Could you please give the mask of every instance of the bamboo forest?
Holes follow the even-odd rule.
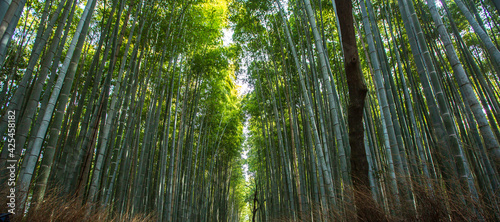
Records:
[[[0,0],[0,221],[160,221],[347,221],[500,221],[500,0]]]

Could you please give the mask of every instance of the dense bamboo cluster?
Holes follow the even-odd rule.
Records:
[[[235,221],[240,215],[242,177],[239,151],[242,140],[242,115],[234,82],[237,65],[237,46],[222,46],[222,29],[226,26],[227,2],[213,1],[130,1],[124,0],[79,2],[74,0],[30,1],[2,1],[1,14],[3,37],[10,39],[2,41],[1,56],[2,89],[0,107],[3,115],[0,130],[3,139],[0,163],[2,190],[7,188],[8,173],[7,165],[16,160],[16,202],[18,214],[25,209],[29,212],[44,204],[44,197],[50,188],[59,194],[78,198],[84,203],[95,204],[119,215],[156,212],[157,221]],[[15,111],[15,157],[11,157],[8,148],[9,111]]]
[[[158,221],[269,221],[276,220],[305,221],[399,221],[496,221],[500,220],[500,92],[500,11],[497,0],[399,0],[395,1],[369,0],[252,0],[113,0],[109,1],[87,0],[0,0],[0,145],[1,212],[12,209],[8,195],[15,193],[15,219],[22,220],[54,203],[46,203],[56,195],[67,199],[71,206],[82,204],[83,218],[91,218],[92,213],[107,212],[96,217],[127,221],[133,215],[150,214]],[[241,98],[236,83],[238,78],[245,79],[252,91]],[[223,44],[222,35],[230,27],[234,32],[234,43]]]
[[[498,158],[500,136],[499,129],[499,74],[497,58],[499,25],[498,10],[491,1],[413,1],[409,0],[389,1],[321,1],[298,0],[289,2],[273,1],[237,2],[238,16],[232,17],[236,24],[235,39],[243,44],[250,58],[248,76],[255,89],[246,99],[246,107],[249,117],[250,168],[254,175],[252,183],[252,218],[258,222],[281,218],[310,221],[351,220],[356,216],[370,220],[458,220],[498,220],[500,216],[498,201],[500,163]],[[355,95],[346,89],[353,71],[347,66],[356,59],[346,42],[340,29],[350,26],[344,6],[353,3],[353,16],[361,67],[368,89],[363,115],[356,115],[363,120],[364,138],[364,154],[355,154],[350,136],[353,129],[347,127],[353,116],[348,117],[349,97]],[[359,190],[354,180],[368,176],[368,190]],[[368,172],[354,171],[354,163],[358,168],[362,161],[367,161]],[[365,208],[372,208],[372,215],[358,214]],[[360,196],[365,202],[354,201]]]

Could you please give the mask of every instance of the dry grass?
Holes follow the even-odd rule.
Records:
[[[494,214],[500,214],[495,206],[488,199],[489,197],[479,194],[479,199],[474,199],[469,195],[463,195],[464,192],[447,193],[437,184],[431,182],[433,189],[431,190],[426,186],[417,184],[413,184],[412,191],[415,204],[407,205],[400,203],[397,207],[386,209],[378,203],[375,203],[371,197],[371,192],[366,192],[358,193],[362,198],[363,205],[362,208],[368,216],[366,221],[375,222],[411,222],[415,221],[430,222],[453,221],[498,221]],[[320,221],[314,218],[320,217],[325,221],[355,221],[359,219],[355,207],[353,203],[347,203],[343,206],[345,210],[340,210],[336,207],[329,208],[326,212],[321,210],[320,205],[313,206],[311,210],[302,214],[299,220],[286,215],[278,218],[273,218],[268,221],[277,222],[300,221]],[[395,200],[388,200],[390,202]]]
[[[82,201],[78,198],[60,195],[54,190],[50,190],[46,195],[43,202],[35,206],[30,206],[29,212],[22,218],[22,211],[19,206],[16,206],[16,214],[9,216],[12,222],[20,221],[41,222],[60,222],[107,221],[115,221],[138,222],[156,221],[154,214],[142,215],[133,215],[127,213],[120,215],[115,214],[111,215],[109,208],[102,208],[95,204],[82,204]],[[0,192],[0,202],[5,203],[7,190],[3,189]],[[0,212],[4,213],[8,211],[6,204],[1,204],[0,207]]]
[[[497,206],[491,204],[488,200],[489,196],[480,195],[478,199],[474,199],[462,192],[447,193],[439,183],[430,182],[432,188],[415,183],[411,187],[415,204],[407,205],[401,203],[395,207],[385,207],[373,201],[370,192],[357,192],[362,198],[363,207],[369,221],[378,222],[420,221],[424,222],[431,221],[496,221],[495,214],[499,214]],[[50,190],[46,196],[43,203],[37,206],[31,206],[23,221],[20,207],[16,205],[17,213],[11,217],[11,221],[55,222],[104,221],[120,221],[135,222],[156,221],[154,214],[144,215],[134,215],[127,213],[120,215],[115,214],[110,215],[110,209],[91,204],[82,204],[80,199],[60,195],[54,190]],[[333,207],[323,210],[317,205],[309,206],[313,209],[296,216],[303,221],[316,221],[319,216],[325,221],[355,221],[358,216],[356,209],[352,201],[344,201],[343,210],[338,207]],[[0,194],[0,213],[7,212],[6,200],[7,190],[3,185]],[[296,221],[288,215],[283,215],[278,218],[273,218],[267,221]],[[337,200],[337,203],[342,203],[342,200]],[[390,199],[389,204],[395,201]],[[409,212],[417,212],[415,214]]]

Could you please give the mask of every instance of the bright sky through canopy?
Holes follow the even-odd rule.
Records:
[[[238,86],[238,94],[241,96],[249,92],[249,88],[248,84],[239,77],[236,81],[236,83]],[[234,32],[232,29],[224,29],[223,32],[224,33],[223,40],[223,46],[227,47],[228,46],[233,43],[232,36]],[[243,171],[245,178],[245,179],[248,183],[250,176],[248,172],[248,164],[244,164],[243,167]],[[248,123],[246,120],[244,126],[243,132],[244,131],[245,140],[246,140],[248,132]],[[243,159],[247,159],[248,158],[247,154],[249,150],[246,150],[241,153],[241,155]]]

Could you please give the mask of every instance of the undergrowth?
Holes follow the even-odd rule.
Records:
[[[357,192],[362,198],[362,206],[356,206],[352,201],[348,200],[348,195],[337,199],[337,203],[344,203],[343,205],[332,206],[327,209],[323,209],[320,204],[314,204],[301,212],[294,216],[286,215],[276,218],[268,218],[265,220],[276,222],[303,221],[363,221],[358,217],[357,210],[364,210],[367,220],[371,222],[408,222],[419,221],[424,222],[459,221],[500,221],[498,206],[494,204],[495,197],[487,196],[480,193],[475,197],[462,190],[463,191],[449,189],[445,192],[444,185],[427,180],[430,186],[414,183],[407,189],[411,189],[411,196],[400,194],[399,204],[392,195],[386,195],[387,199],[384,204],[373,200],[371,192]]]
[[[25,221],[34,222],[76,222],[91,221],[130,222],[139,222],[156,221],[154,214],[140,214],[132,215],[131,213],[127,212],[123,214],[111,213],[111,207],[103,207],[97,204],[91,203],[83,203],[80,198],[65,195],[61,195],[55,189],[47,192],[42,203],[30,206],[26,213],[23,215],[22,210],[20,206],[16,206],[15,214],[10,216],[10,222],[17,222]],[[6,198],[8,191],[4,185],[0,192],[0,200],[2,204],[0,206],[0,213],[4,213],[8,212],[8,208],[6,204]],[[17,196],[16,201],[20,200],[20,196]]]

